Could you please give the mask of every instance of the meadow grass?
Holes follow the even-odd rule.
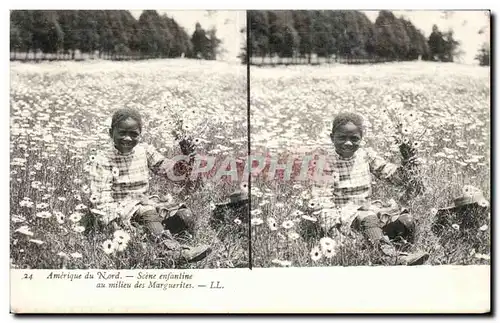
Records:
[[[228,268],[248,266],[248,243],[244,229],[233,223],[223,230],[228,232],[223,240],[209,224],[210,204],[227,201],[229,194],[246,180],[209,182],[184,199],[181,183],[173,183],[157,177],[151,177],[151,193],[169,193],[189,206],[197,217],[198,232],[194,243],[208,243],[215,249],[208,258],[196,264],[177,264],[162,255],[158,247],[140,234],[132,238],[126,250],[108,255],[102,251],[102,242],[113,237],[113,228],[104,228],[90,232],[79,232],[81,224],[70,221],[75,212],[88,213],[88,162],[97,150],[109,144],[107,131],[112,110],[127,106],[141,110],[145,119],[144,140],[152,144],[167,157],[179,154],[179,147],[172,137],[173,113],[193,124],[193,134],[202,140],[198,153],[218,156],[218,166],[222,158],[246,156],[247,137],[246,102],[246,78],[244,66],[223,63],[182,60],[154,60],[139,62],[57,62],[38,64],[11,63],[11,139],[10,224],[11,264],[13,268]],[[490,232],[488,219],[481,219],[487,230],[456,230],[449,227],[440,239],[431,231],[434,209],[449,206],[465,185],[475,185],[490,199],[490,82],[488,69],[454,64],[414,63],[399,63],[359,66],[251,68],[251,145],[253,154],[287,159],[310,155],[322,149],[331,149],[328,132],[333,116],[342,109],[360,112],[370,124],[365,137],[366,143],[390,161],[398,163],[401,157],[391,147],[389,128],[383,118],[387,106],[397,102],[405,112],[414,111],[415,129],[426,129],[417,139],[422,143],[418,153],[425,161],[422,173],[427,189],[423,195],[403,203],[417,219],[418,229],[416,243],[405,250],[425,250],[431,254],[430,264],[464,264],[489,263]],[[367,246],[361,236],[344,227],[332,237],[338,244],[334,257],[312,261],[309,251],[318,244],[318,239],[304,240],[299,233],[297,211],[307,212],[311,181],[285,181],[262,175],[252,178],[252,257],[254,267],[283,266],[368,265],[381,263],[381,255]],[[386,200],[397,197],[398,189],[374,179],[374,198]]]
[[[10,106],[10,155],[11,159],[10,174],[10,244],[12,268],[119,268],[123,269],[146,268],[223,268],[248,267],[248,235],[237,234],[242,228],[236,228],[222,240],[209,224],[210,204],[226,202],[229,194],[241,183],[227,181],[213,182],[201,187],[188,196],[182,194],[183,184],[151,176],[151,194],[172,194],[176,201],[188,204],[197,219],[197,233],[191,244],[203,243],[212,246],[213,252],[201,262],[190,264],[175,263],[171,257],[163,255],[160,248],[140,232],[134,235],[123,252],[104,253],[102,245],[105,240],[114,238],[112,226],[82,232],[83,222],[73,213],[90,214],[88,170],[90,160],[97,151],[110,145],[108,133],[112,112],[118,108],[133,107],[140,111],[144,120],[143,140],[153,145],[168,158],[181,152],[171,133],[171,126],[174,122],[172,114],[176,114],[192,125],[192,135],[203,140],[196,150],[200,153],[224,157],[230,151],[245,155],[247,145],[246,112],[246,77],[244,65],[186,60],[153,60],[136,62],[91,61],[87,62],[11,63]]]
[[[415,243],[404,247],[406,251],[422,250],[431,254],[427,264],[489,264],[490,240],[489,217],[479,219],[484,230],[447,227],[442,235],[436,236],[431,229],[436,209],[452,205],[454,198],[459,196],[464,185],[472,185],[482,190],[486,198],[490,200],[490,88],[489,69],[477,66],[418,62],[354,66],[333,65],[329,66],[261,67],[251,67],[251,153],[262,153],[285,161],[291,157],[309,156],[333,148],[328,136],[333,118],[340,111],[352,111],[361,114],[367,122],[366,144],[391,162],[401,163],[401,155],[391,145],[392,130],[387,123],[388,107],[396,104],[405,116],[412,115],[409,126],[415,129],[415,137],[421,143],[417,155],[425,160],[420,173],[427,189],[421,196],[402,202],[415,218],[418,226]],[[299,215],[307,212],[307,204],[310,199],[311,181],[270,180],[265,172],[252,179],[252,251],[253,265],[257,267],[282,266],[339,266],[388,264],[377,250],[370,248],[359,234],[343,226],[340,231],[335,231],[332,236],[338,246],[333,257],[312,260],[310,254],[313,247],[318,246],[319,238],[304,239],[299,229],[304,220]],[[386,201],[398,198],[398,188],[374,178],[373,184],[374,198]]]

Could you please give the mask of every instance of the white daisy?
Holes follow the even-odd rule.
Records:
[[[89,199],[91,203],[95,204],[99,202],[99,196],[96,194],[92,194]]]
[[[251,221],[251,226],[257,226],[262,224],[265,222],[260,218],[252,218]]]
[[[70,254],[72,258],[79,259],[77,258],[81,258],[83,257],[81,253],[75,252]]]
[[[83,210],[87,208],[88,207],[83,204],[79,204],[74,208],[78,211]]]
[[[300,236],[297,232],[293,231],[289,231],[288,234],[288,238],[292,240],[296,240],[300,238]]]
[[[290,220],[287,220],[282,223],[282,227],[285,229],[290,229],[294,226],[294,222]]]
[[[130,241],[130,234],[123,230],[118,230],[113,233],[114,238],[114,241],[118,241],[122,242],[127,243]]]
[[[104,241],[102,245],[103,251],[107,254],[112,254],[115,250],[115,243],[112,241],[108,239],[109,240]]]
[[[65,221],[65,216],[62,212],[57,211],[53,213],[55,214],[54,215],[56,219],[56,220],[59,224],[63,224],[65,222],[64,219]]]
[[[76,212],[72,214],[69,217],[70,221],[71,221],[75,223],[79,222],[82,218],[82,214],[78,212]]]
[[[37,209],[44,209],[48,207],[50,205],[47,203],[38,203],[36,206]]]
[[[318,246],[314,246],[316,247],[313,247],[310,253],[311,259],[315,262],[316,262],[322,258],[322,254],[321,250]]]
[[[84,226],[76,225],[74,226],[73,227],[73,231],[74,231],[78,233],[83,233],[85,231],[85,227]]]
[[[275,218],[271,217],[270,216],[267,220],[268,225],[270,230],[272,231],[276,231],[278,228],[278,226]]]
[[[302,219],[313,222],[317,222],[318,221],[316,217],[305,215],[304,216],[303,214]]]
[[[320,245],[321,249],[323,252],[327,249],[332,249],[336,247],[336,242],[332,239],[328,237],[324,237],[320,239]]]
[[[126,248],[127,246],[127,242],[118,240],[114,240],[113,242],[115,245],[115,250],[119,252],[123,252]]]
[[[252,216],[256,216],[262,214],[262,211],[259,209],[255,209],[250,212]]]
[[[30,239],[29,242],[36,243],[34,244],[40,245],[44,243],[45,242],[37,239]]]
[[[50,218],[52,216],[50,212],[46,211],[36,212],[36,217],[43,218]]]
[[[22,226],[15,230],[15,232],[16,232],[29,236],[33,236],[33,233],[27,225],[23,225],[25,226]]]

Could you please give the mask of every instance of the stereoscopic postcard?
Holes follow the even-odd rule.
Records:
[[[491,130],[490,11],[486,10],[72,10],[16,10],[10,10],[10,308],[12,313],[487,313],[491,311]]]

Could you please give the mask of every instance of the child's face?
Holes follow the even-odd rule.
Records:
[[[139,125],[137,121],[131,118],[128,118],[118,123],[115,127],[110,130],[110,134],[113,140],[115,146],[120,152],[125,153],[129,152],[138,144],[141,131]]]
[[[352,157],[354,153],[358,150],[362,137],[360,129],[355,125],[351,122],[347,123],[347,124],[339,126],[334,133],[331,134],[331,138],[334,144],[337,153],[344,158],[348,158]]]

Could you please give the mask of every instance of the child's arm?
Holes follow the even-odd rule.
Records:
[[[378,155],[373,149],[367,148],[366,150],[368,157],[370,169],[370,172],[380,179],[389,181],[397,185],[401,185],[403,184],[401,176],[402,174],[402,167],[387,161],[383,158]]]
[[[148,166],[155,174],[165,176],[172,171],[176,173],[176,175],[181,175],[188,172],[189,166],[194,158],[194,154],[186,156],[188,160],[184,159],[177,161],[171,160],[165,157],[160,153],[151,145],[146,145],[146,151],[148,163]],[[189,176],[189,174],[186,175]]]
[[[402,165],[398,165],[388,162],[377,154],[373,149],[366,149],[368,156],[370,167],[370,171],[378,178],[389,182],[393,184],[405,187],[409,191],[415,193],[410,195],[417,195],[424,190],[422,181],[415,177],[409,166],[412,165],[416,167],[419,163],[414,162],[414,157],[402,161]]]
[[[159,175],[161,174],[165,174],[172,168],[171,161],[166,158],[160,153],[156,149],[153,145],[146,144],[146,151],[148,167],[154,173]]]

